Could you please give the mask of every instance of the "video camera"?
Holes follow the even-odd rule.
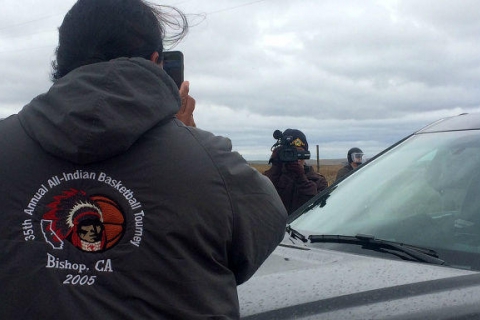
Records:
[[[274,130],[273,137],[278,141],[272,146],[272,150],[278,148],[278,157],[281,162],[291,162],[304,159],[310,159],[311,155],[309,151],[303,150],[298,150],[295,145],[291,145],[294,140],[292,136],[284,136],[280,130]]]

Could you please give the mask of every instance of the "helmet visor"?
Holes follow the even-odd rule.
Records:
[[[356,163],[363,163],[363,155],[365,154],[361,153],[352,153],[351,156],[352,161]]]

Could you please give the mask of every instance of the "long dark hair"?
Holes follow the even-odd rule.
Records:
[[[174,45],[184,38],[188,30],[188,22],[186,16],[179,10],[174,7],[155,5],[142,0],[78,0],[66,15],[59,29],[59,44],[56,50],[56,58],[52,63],[52,80],[60,79],[74,69],[84,65],[105,61],[121,57],[141,57],[149,59],[152,53],[156,51],[161,55],[165,44]],[[174,33],[166,35],[169,28]]]

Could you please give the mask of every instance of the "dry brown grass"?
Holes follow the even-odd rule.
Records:
[[[329,185],[333,184],[335,180],[336,175],[338,171],[343,165],[339,164],[340,165],[321,165],[320,168],[320,174],[322,174],[327,180]],[[249,164],[254,168],[258,170],[258,171],[262,173],[268,169],[269,169],[270,165],[264,164]],[[312,167],[316,170],[316,165]]]

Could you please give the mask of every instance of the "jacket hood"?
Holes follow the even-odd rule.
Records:
[[[47,92],[36,97],[19,112],[19,118],[27,134],[36,141],[48,152],[56,156],[78,164],[86,164],[103,160],[122,153],[130,148],[140,136],[163,120],[172,119],[180,107],[181,102],[176,85],[162,69],[151,61],[141,58],[120,58],[113,60],[79,67],[55,82]]]

